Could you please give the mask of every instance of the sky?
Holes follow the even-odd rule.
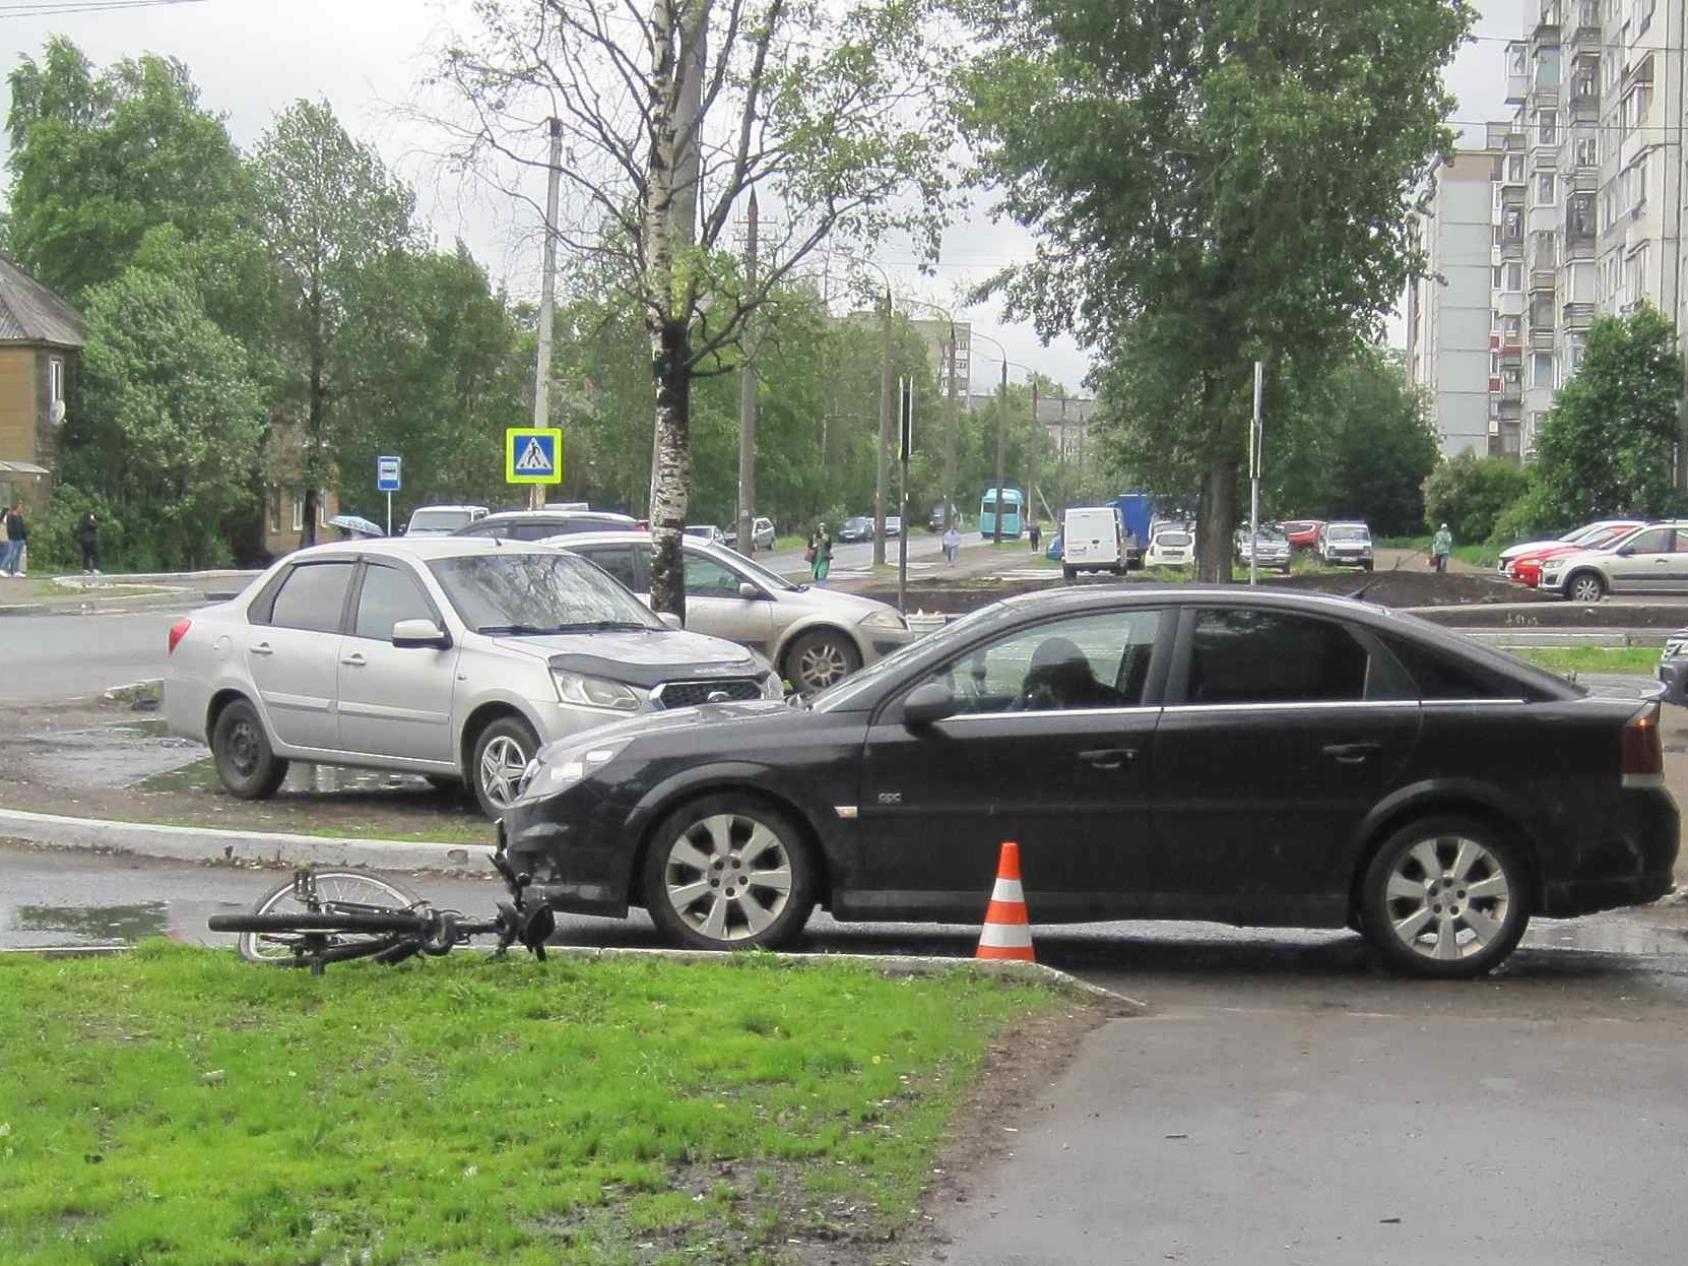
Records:
[[[189,66],[207,107],[223,113],[237,145],[251,147],[276,112],[298,97],[326,98],[351,134],[376,146],[390,166],[417,189],[419,211],[442,246],[462,237],[497,282],[519,295],[537,294],[539,256],[535,222],[438,169],[427,134],[401,116],[429,67],[429,54],[455,22],[466,23],[470,0],[207,0],[145,8],[36,16],[6,11],[25,7],[24,0],[0,0],[0,67],[8,74],[20,56],[37,54],[52,34],[66,34],[99,66],[144,51],[177,57]],[[907,253],[881,252],[898,294],[937,303],[973,320],[975,329],[1003,344],[1017,380],[1027,366],[1079,390],[1090,358],[1069,338],[1043,346],[1029,325],[1006,324],[992,304],[961,308],[960,296],[1004,265],[1030,258],[1032,239],[1016,225],[990,221],[988,195],[980,195],[967,217],[947,232],[934,277],[920,275]],[[1480,41],[1464,48],[1449,71],[1449,86],[1459,97],[1457,119],[1480,122],[1504,117],[1503,40],[1517,37],[1526,0],[1478,0]],[[994,349],[981,342],[974,354],[974,387],[988,391],[1000,370]],[[1389,323],[1391,342],[1405,343],[1399,320]]]

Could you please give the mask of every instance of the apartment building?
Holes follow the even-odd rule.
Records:
[[[1508,119],[1488,126],[1482,150],[1465,151],[1439,172],[1428,213],[1416,227],[1436,269],[1437,247],[1467,240],[1467,201],[1444,195],[1455,166],[1490,164],[1492,191],[1487,393],[1488,452],[1529,459],[1537,431],[1559,388],[1579,367],[1589,327],[1597,314],[1624,314],[1646,300],[1688,331],[1684,302],[1682,238],[1684,191],[1682,131],[1685,119],[1682,46],[1688,5],[1679,0],[1537,0],[1530,31],[1506,49]],[[1435,312],[1436,283],[1426,280],[1409,297],[1409,363],[1414,380],[1432,392],[1440,421],[1444,404],[1465,416],[1472,344],[1468,322],[1455,331]],[[1463,313],[1469,295],[1461,291],[1456,307]]]
[[[1500,155],[1485,149],[1458,153],[1434,172],[1423,210],[1409,226],[1428,263],[1427,275],[1413,281],[1407,297],[1408,370],[1410,381],[1427,393],[1442,454],[1451,457],[1470,450],[1485,454],[1490,449],[1491,333],[1493,328],[1494,170]]]

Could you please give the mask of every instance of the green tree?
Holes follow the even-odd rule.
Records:
[[[229,525],[253,509],[251,472],[256,462],[263,423],[262,395],[249,374],[244,349],[206,317],[191,287],[164,275],[134,268],[88,294],[88,336],[82,376],[82,405],[73,416],[60,475],[72,499],[95,493],[122,528],[128,562],[145,567],[175,568],[227,562]]]
[[[1003,189],[1002,209],[1040,235],[1035,261],[995,279],[1012,315],[1031,316],[1045,335],[1069,330],[1101,354],[1113,423],[1110,434],[1119,468],[1150,473],[1163,488],[1200,488],[1200,574],[1209,581],[1228,578],[1230,541],[1250,411],[1251,359],[1297,362],[1307,372],[1321,356],[1340,357],[1377,324],[1418,262],[1405,235],[1404,214],[1430,163],[1452,140],[1442,121],[1452,103],[1438,75],[1462,42],[1474,12],[1463,0],[1380,0],[1367,4],[1312,6],[1293,0],[1190,4],[1185,0],[978,0],[966,5],[989,45],[967,73],[967,125],[983,154],[983,172]]]
[[[1424,524],[1433,530],[1445,522],[1449,525],[1456,542],[1486,542],[1492,536],[1503,514],[1527,492],[1530,478],[1522,466],[1506,459],[1481,457],[1467,451],[1442,463],[1426,480]]]
[[[280,278],[275,358],[283,376],[282,415],[297,426],[297,476],[304,489],[303,544],[314,543],[318,490],[330,484],[339,403],[352,389],[345,376],[357,373],[365,362],[356,356],[335,355],[353,292],[365,268],[412,246],[412,194],[389,174],[374,150],[351,139],[325,103],[300,100],[279,115],[261,141],[254,162],[261,237]]]
[[[548,130],[531,122],[549,116],[558,131],[570,204],[556,229],[572,249],[610,259],[645,329],[656,436],[651,518],[657,544],[651,599],[663,612],[684,613],[680,541],[694,489],[693,386],[740,343],[746,323],[830,235],[871,240],[890,229],[906,229],[923,252],[934,253],[948,198],[950,115],[940,104],[946,44],[932,38],[940,0],[656,0],[631,6],[622,0],[488,0],[476,7],[480,30],[473,46],[446,49],[439,77],[461,101],[458,117],[441,119],[466,158],[491,157],[518,170],[547,166]],[[740,268],[732,237],[752,190],[780,209],[777,230],[765,225],[765,266],[751,285]],[[712,415],[703,421],[702,448],[718,443]]]
[[[1624,317],[1598,317],[1590,329],[1582,362],[1539,427],[1536,444],[1534,507],[1548,525],[1569,526],[1617,512],[1655,518],[1674,511],[1679,503],[1674,476],[1683,372],[1674,323],[1651,306],[1645,306]]]
[[[80,304],[92,288],[114,279],[131,263],[149,229],[170,224],[190,243],[235,232],[249,208],[246,176],[222,120],[201,107],[198,93],[183,63],[150,55],[121,61],[98,73],[76,45],[63,37],[50,41],[40,62],[25,56],[10,74],[11,104],[7,119],[11,172],[9,250],[47,284]]]

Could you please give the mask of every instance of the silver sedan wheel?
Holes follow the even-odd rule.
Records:
[[[482,752],[479,771],[482,785],[488,800],[501,809],[506,807],[515,800],[528,757],[516,740],[507,736],[500,736],[491,740]]]
[[[1484,951],[1505,930],[1512,900],[1508,877],[1497,855],[1476,841],[1455,835],[1426,838],[1401,854],[1389,876],[1384,901],[1393,933],[1403,945],[1424,958],[1449,961],[1471,957]]]
[[[829,638],[819,640],[804,648],[798,659],[797,672],[800,687],[805,690],[817,691],[830,687],[848,675],[849,665],[844,649],[837,641]]]
[[[1570,595],[1572,601],[1588,603],[1598,602],[1603,597],[1603,584],[1595,575],[1585,573],[1577,577],[1572,583]]]
[[[666,896],[676,914],[694,932],[719,942],[744,941],[766,931],[785,910],[794,880],[789,847],[767,825],[750,816],[733,813],[703,817],[685,829],[670,846],[662,875]]]

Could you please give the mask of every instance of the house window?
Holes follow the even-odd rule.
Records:
[[[1520,338],[1521,324],[1521,317],[1514,315],[1502,317],[1502,330],[1504,339],[1509,342],[1515,342]]]
[[[1496,265],[1492,267],[1492,289],[1499,291],[1502,287],[1503,277],[1503,271],[1500,265]]]
[[[271,488],[268,500],[268,513],[269,529],[271,533],[279,533],[282,529],[282,519],[283,509],[282,504],[283,494],[279,488]]]
[[[319,489],[317,494],[318,516],[319,525],[326,526],[328,521],[327,511],[328,507],[328,495],[326,489]]]
[[[1543,109],[1537,111],[1536,117],[1538,136],[1538,143],[1542,145],[1552,145],[1557,143],[1557,119],[1555,110]]]
[[[304,516],[304,497],[300,495],[295,495],[292,500],[291,530],[297,532],[303,530]]]
[[[1598,73],[1596,65],[1586,62],[1580,62],[1573,78],[1573,95],[1579,97],[1591,97],[1596,95],[1598,90]]]
[[[1599,160],[1597,135],[1578,136],[1574,143],[1574,160],[1577,167],[1593,167],[1598,165]]]
[[[1637,11],[1638,33],[1645,33],[1649,28],[1656,9],[1656,0],[1638,0]]]
[[[1521,292],[1523,288],[1522,275],[1522,263],[1513,262],[1505,265],[1504,284],[1504,289],[1509,292]]]
[[[1534,353],[1531,358],[1531,386],[1537,388],[1553,386],[1553,359],[1550,353]]]
[[[1523,219],[1522,212],[1517,208],[1508,208],[1503,217],[1503,234],[1506,239],[1518,239],[1522,237]]]
[[[1527,55],[1525,45],[1514,43],[1508,45],[1508,74],[1517,77],[1521,77],[1526,73]]]
[[[1546,206],[1555,204],[1556,199],[1556,177],[1550,173],[1542,173],[1537,176],[1536,198],[1537,204]]]
[[[62,357],[52,357],[48,359],[49,379],[49,392],[48,396],[50,405],[57,405],[62,403],[64,399],[64,383],[65,363]]]
[[[1525,173],[1524,158],[1522,154],[1514,154],[1507,157],[1507,177],[1509,183],[1523,183]]]

